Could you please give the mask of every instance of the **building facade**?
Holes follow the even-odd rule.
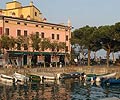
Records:
[[[50,49],[34,51],[34,54],[32,47],[26,48],[28,49],[22,48],[14,48],[14,50],[10,50],[9,47],[6,51],[7,59],[5,60],[5,64],[13,64],[18,66],[29,65],[31,65],[33,61],[35,65],[37,63],[39,62],[48,63],[48,66],[50,66],[52,62],[56,62],[65,64],[66,54],[66,53],[70,54],[71,50],[70,40],[71,36],[71,28],[70,21],[68,21],[68,25],[64,25],[51,23],[47,22],[45,18],[42,18],[42,15],[39,9],[33,5],[33,1],[32,3],[31,1],[29,6],[25,6],[23,7],[19,1],[14,0],[11,2],[7,2],[6,5],[6,9],[0,9],[0,35],[6,35],[10,37],[17,38],[17,37],[23,35],[21,36],[27,37],[31,35],[32,34],[39,34],[39,38],[42,39],[46,38],[49,39],[50,39],[50,41],[64,42],[65,44],[66,45],[64,50],[59,50],[56,52],[56,56],[58,56],[53,61],[54,51]]]

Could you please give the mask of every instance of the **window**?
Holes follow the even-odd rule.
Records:
[[[24,30],[24,36],[27,37],[27,32],[28,31]]]
[[[38,27],[38,25],[35,26]]]
[[[21,13],[20,18],[24,18],[23,13],[22,15]]]
[[[17,30],[17,36],[20,36],[21,34],[21,30]]]
[[[54,34],[52,34],[52,39],[54,39]]]
[[[21,46],[18,42],[17,46],[17,50],[21,50]]]
[[[28,50],[27,44],[24,44],[24,50]]]
[[[57,52],[59,52],[59,48],[57,48]]]
[[[20,22],[17,22],[17,24],[20,24]]]
[[[59,28],[56,29],[59,30]]]
[[[44,26],[41,26],[41,28],[44,28]]]
[[[41,38],[44,38],[44,32],[41,33]]]
[[[66,41],[68,41],[68,35],[66,35]]]
[[[44,48],[42,48],[42,51],[44,51]]]
[[[24,25],[27,25],[27,23],[24,23]]]
[[[39,32],[36,32],[36,36],[39,37]]]
[[[52,48],[52,52],[53,51],[56,49]]]
[[[66,52],[68,52],[68,46],[66,46]]]
[[[59,40],[59,34],[57,34],[57,40]]]
[[[54,29],[54,27],[51,28]]]
[[[5,21],[5,23],[8,23],[10,21]]]
[[[35,12],[35,16],[37,16],[37,12]]]
[[[5,35],[9,35],[9,28],[5,28]]]

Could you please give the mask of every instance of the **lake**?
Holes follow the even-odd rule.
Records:
[[[0,100],[97,100],[108,97],[115,97],[120,98],[120,85],[110,86],[101,85],[100,83],[92,83],[88,82],[86,83],[82,82],[78,79],[68,79],[66,80],[60,80],[55,81],[51,80],[44,80],[44,82],[37,83],[33,83],[29,82],[25,84],[20,83],[14,84],[0,82]]]

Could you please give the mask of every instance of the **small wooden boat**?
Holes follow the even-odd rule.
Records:
[[[20,74],[15,72],[13,75],[14,78],[18,80],[16,81],[25,82],[29,81],[29,78],[24,75]]]
[[[59,78],[62,79],[77,78],[80,78],[81,77],[81,73],[79,72],[73,72],[69,73],[65,73],[61,74]]]
[[[43,76],[43,79],[51,80],[55,80],[57,78],[54,76]]]
[[[67,73],[62,73],[64,74],[61,74],[59,78],[62,79],[67,79],[71,78],[71,75]]]
[[[119,98],[115,97],[107,97],[109,98],[99,99],[102,100],[120,100]]]
[[[115,77],[116,73],[117,72],[113,73],[110,73],[97,76],[97,77],[102,78],[110,78]]]
[[[28,76],[30,81],[33,82],[40,82],[41,80],[40,76],[31,74],[29,75]]]
[[[115,77],[116,73],[117,72],[114,73],[109,73],[100,75],[92,74],[88,74],[86,78],[86,80],[91,81],[97,81],[97,82],[101,81],[102,78],[108,78],[106,79]]]
[[[113,85],[112,84],[114,85],[115,84],[120,84],[120,79],[110,78],[111,79],[107,79],[103,82],[109,84]]]
[[[1,73],[0,78],[1,81],[13,83],[13,77],[2,74]]]

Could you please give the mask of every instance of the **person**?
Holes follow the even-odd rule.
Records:
[[[83,71],[83,73],[81,73],[81,80],[84,81],[86,80],[86,75]]]

